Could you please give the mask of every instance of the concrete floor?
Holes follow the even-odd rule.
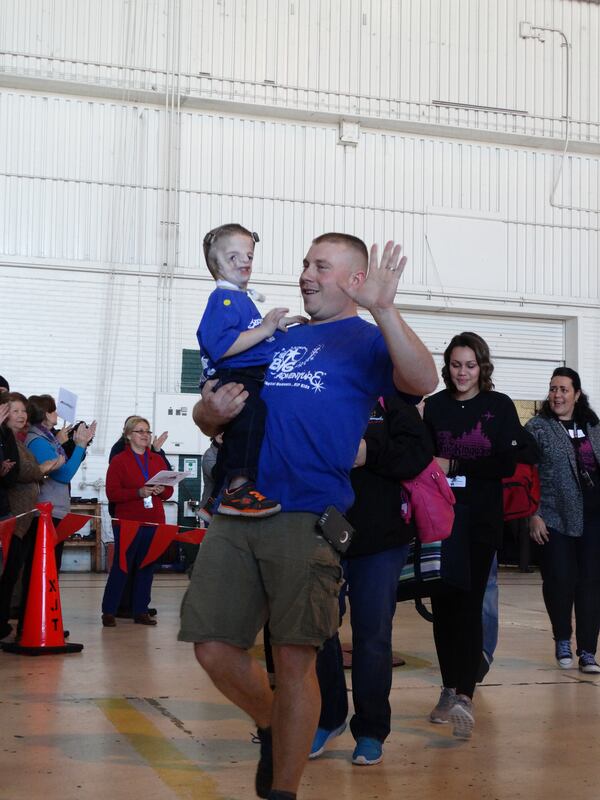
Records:
[[[65,627],[71,630],[71,640],[85,644],[82,654],[33,658],[0,653],[0,796],[3,800],[86,800],[90,798],[141,800],[237,800],[254,797],[253,778],[259,747],[251,742],[252,724],[213,689],[193,658],[191,646],[176,642],[179,603],[188,579],[182,576],[157,575],[152,597],[160,616],[156,629],[119,621],[117,629],[102,629],[99,610],[105,575],[64,573],[60,582]],[[471,742],[454,741],[447,726],[431,725],[425,718],[437,699],[439,681],[430,626],[417,615],[411,604],[401,604],[396,615],[394,645],[408,663],[394,671],[392,733],[386,744],[383,764],[372,767],[352,767],[349,761],[354,741],[346,731],[320,759],[307,765],[300,793],[302,800],[362,800],[446,798],[464,800],[539,800],[596,798],[600,793],[600,680],[555,668],[548,621],[542,604],[539,576],[500,572],[501,634],[495,665],[476,697],[476,728]]]

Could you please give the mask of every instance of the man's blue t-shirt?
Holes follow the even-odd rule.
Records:
[[[267,422],[259,463],[257,488],[267,496],[281,502],[283,512],[306,511],[321,514],[330,503],[343,513],[352,505],[354,497],[349,476],[375,400],[378,396],[394,394],[393,368],[383,337],[377,327],[356,316],[338,321],[294,326],[277,340],[277,348],[267,372],[261,396],[267,405]]]
[[[200,346],[203,371],[203,381],[211,377],[218,368],[241,368],[268,364],[271,360],[276,343],[275,337],[271,337],[242,352],[228,358],[222,357],[242,332],[259,326],[262,321],[262,316],[246,292],[225,288],[216,288],[210,295],[196,335]]]

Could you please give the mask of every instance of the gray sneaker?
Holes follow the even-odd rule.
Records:
[[[435,724],[443,724],[448,722],[450,709],[452,708],[456,701],[456,692],[454,688],[442,687],[438,703],[430,713],[429,717],[429,721]]]
[[[460,694],[456,696],[454,705],[451,708],[448,715],[449,720],[453,725],[453,736],[462,739],[470,739],[474,725],[474,718],[472,702],[468,696]]]

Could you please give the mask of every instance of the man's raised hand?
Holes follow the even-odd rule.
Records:
[[[352,282],[347,286],[341,287],[357,304],[371,312],[393,308],[399,280],[404,270],[407,260],[405,256],[401,256],[402,246],[389,240],[385,245],[380,262],[378,255],[378,246],[375,244],[371,247],[368,272],[366,278],[358,283]]]

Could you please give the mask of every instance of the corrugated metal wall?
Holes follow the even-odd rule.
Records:
[[[489,346],[494,366],[493,379],[497,390],[508,394],[515,399],[540,399],[546,394],[549,377],[555,367],[564,364],[565,354],[565,330],[562,320],[514,318],[490,315],[462,314],[458,313],[442,314],[423,311],[421,312],[405,312],[404,317],[411,326],[418,330],[432,352],[440,370],[443,364],[443,354],[453,336],[462,331],[474,330],[485,339]]]
[[[520,21],[562,30],[570,43],[573,137],[600,142],[600,15],[597,3],[570,0],[151,0],[4,0],[0,13],[0,61],[4,70],[44,78],[54,78],[135,90],[164,91],[176,75],[178,90],[185,94],[269,105],[496,130],[518,131],[561,137],[565,110],[566,54],[558,34],[547,33],[545,43],[519,37]],[[493,109],[517,110],[519,116]],[[464,104],[484,107],[479,110],[464,108]]]
[[[465,286],[450,263],[443,277],[437,262],[444,257],[442,243],[424,237],[438,216],[464,212],[460,220],[473,259],[490,246],[488,238],[477,239],[478,221],[498,222],[506,239],[506,258],[488,263],[489,272],[472,288],[547,297],[598,299],[599,215],[551,208],[548,198],[561,155],[473,142],[448,141],[365,129],[357,147],[339,146],[336,125],[253,119],[189,111],[180,116],[181,136],[179,179],[178,262],[180,271],[195,271],[202,262],[200,233],[225,219],[242,218],[265,238],[256,271],[277,280],[294,280],[306,244],[315,231],[340,228],[356,231],[370,241],[393,237],[403,242],[411,260],[405,278],[413,286],[450,290]],[[157,108],[5,91],[0,98],[0,206],[0,245],[5,255],[39,259],[159,267],[163,261],[166,221],[163,202],[164,166],[168,148]],[[560,199],[576,206],[600,206],[600,159],[580,155],[569,157]]]

